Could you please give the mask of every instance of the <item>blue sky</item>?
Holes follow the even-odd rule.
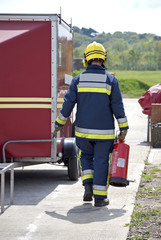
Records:
[[[72,17],[72,24],[80,28],[84,27],[89,28],[91,27],[100,33],[104,31],[105,33],[119,31],[123,32],[130,31],[140,33],[152,33],[161,36],[161,0],[105,0],[99,1],[79,0],[0,0],[0,13],[60,13],[60,6],[62,13],[62,18],[68,23],[70,23]]]

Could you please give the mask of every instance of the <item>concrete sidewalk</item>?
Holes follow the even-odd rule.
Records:
[[[156,165],[161,165],[161,148],[151,148],[148,160],[148,162],[153,164]]]
[[[63,166],[42,165],[29,167],[24,170],[15,170],[15,192],[14,205],[10,206],[0,217],[0,240],[58,240],[80,240],[84,239],[89,240],[126,240],[129,228],[128,225],[131,219],[131,215],[133,211],[136,193],[140,182],[142,172],[144,168],[144,161],[148,158],[150,151],[150,146],[146,143],[147,135],[147,116],[143,115],[140,107],[136,99],[124,99],[125,107],[127,114],[130,127],[126,141],[130,146],[130,153],[128,173],[128,179],[132,181],[126,188],[109,187],[109,193],[110,205],[102,208],[96,208],[93,203],[83,203],[82,198],[84,190],[80,179],[76,182],[69,182],[66,171]],[[157,158],[153,155],[152,159]],[[9,196],[6,197],[8,202]]]

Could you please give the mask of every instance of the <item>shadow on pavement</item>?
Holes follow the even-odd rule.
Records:
[[[143,141],[145,142],[141,142],[137,145],[146,146],[150,146],[150,144],[151,143],[147,142]]]
[[[126,212],[126,210],[120,209],[108,209],[107,207],[103,207],[99,208],[92,206],[92,204],[90,203],[86,203],[80,206],[77,206],[71,209],[67,212],[67,215],[63,215],[58,213],[55,211],[50,212],[46,211],[46,214],[54,218],[55,218],[71,222],[75,224],[86,224],[94,222],[100,222],[107,221],[123,216]]]
[[[62,184],[65,185],[71,185],[76,183],[78,181],[70,181],[68,177],[67,169],[65,168],[63,169],[41,170],[35,169],[37,170],[15,170],[14,175],[14,205],[36,205],[46,197],[53,191],[55,190],[57,186]],[[8,203],[10,198],[9,195],[9,181],[10,177],[8,173],[6,175],[6,186],[5,197],[5,201],[6,205]]]

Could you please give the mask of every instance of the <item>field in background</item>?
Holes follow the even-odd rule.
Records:
[[[114,72],[117,79],[118,79],[121,91],[124,97],[137,98],[138,98],[146,92],[150,87],[155,85],[159,83],[161,83],[161,71],[115,71],[112,70],[107,72]],[[79,71],[75,71],[73,75],[75,76],[80,73]]]

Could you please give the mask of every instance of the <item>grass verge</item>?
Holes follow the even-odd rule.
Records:
[[[135,205],[133,213],[131,216],[131,222],[129,226],[129,231],[127,240],[137,239],[142,240],[146,240],[161,239],[161,165],[157,166],[154,166],[146,162],[145,167],[142,176],[140,184],[136,197],[136,201],[134,205]]]

